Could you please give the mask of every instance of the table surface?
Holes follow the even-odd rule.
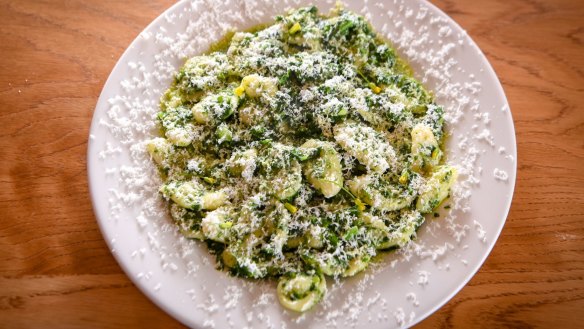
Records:
[[[26,0],[22,1],[0,0],[0,200],[0,323],[7,328],[52,327],[182,327],[179,323],[151,303],[127,278],[110,253],[100,233],[91,207],[87,183],[86,162],[88,131],[97,99],[109,73],[126,47],[145,26],[173,3],[169,0],[147,1]],[[456,20],[480,46],[498,74],[510,103],[517,133],[518,169],[516,189],[509,217],[495,248],[476,276],[444,307],[421,323],[419,327],[580,327],[584,305],[584,126],[584,0],[516,0],[464,1],[436,0],[435,4]]]

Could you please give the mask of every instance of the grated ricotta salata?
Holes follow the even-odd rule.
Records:
[[[175,235],[175,227],[160,218],[166,218],[167,212],[156,191],[160,181],[145,155],[143,142],[155,127],[155,122],[150,119],[158,111],[155,100],[175,72],[177,60],[200,53],[207,47],[210,40],[216,40],[234,26],[248,25],[252,22],[259,23],[266,19],[266,13],[278,12],[275,3],[259,0],[241,2],[229,0],[221,3],[201,0],[191,0],[165,20],[172,29],[181,25],[183,32],[175,33],[155,26],[142,33],[136,42],[155,46],[157,50],[152,62],[148,57],[129,63],[128,78],[123,81],[119,94],[109,98],[107,115],[97,118],[100,125],[112,135],[125,152],[104,153],[104,161],[129,155],[131,165],[111,169],[111,177],[119,180],[120,186],[110,190],[109,205],[109,221],[118,222],[122,209],[139,209],[138,226],[147,238],[131,253],[135,263],[146,269],[137,276],[150,281],[151,258],[159,259],[162,266],[172,260],[178,264],[180,275],[193,280],[192,288],[185,288],[184,297],[194,302],[210,291],[235,289],[243,294],[242,301],[261,294],[275,294],[271,287],[258,283],[251,284],[242,281],[223,287],[225,279],[214,282],[206,279],[205,270],[211,263],[209,258],[199,252],[193,242]],[[436,263],[436,271],[456,271],[456,263],[442,262],[453,257],[460,259],[465,252],[461,245],[468,240],[470,209],[471,191],[480,184],[482,167],[478,166],[479,158],[485,151],[483,146],[474,142],[476,131],[460,131],[457,144],[452,146],[459,155],[450,155],[449,160],[457,165],[461,178],[453,190],[442,221],[430,221],[423,227],[425,240],[412,241],[399,250],[388,267],[372,263],[366,276],[359,278],[360,285],[334,280],[328,287],[327,297],[310,317],[301,316],[291,321],[287,314],[282,320],[259,315],[269,310],[266,305],[250,306],[241,302],[236,306],[245,312],[247,320],[246,328],[256,327],[277,328],[303,326],[314,322],[330,327],[353,327],[362,322],[388,323],[396,301],[379,298],[370,308],[352,301],[360,300],[357,296],[370,295],[377,291],[372,279],[393,275],[397,282],[406,278],[402,275],[396,275],[400,263],[408,262],[406,267],[417,268],[427,258]],[[442,40],[435,31],[449,31],[451,22],[430,10],[426,4],[411,3],[398,0],[391,3],[365,3],[360,12],[367,20],[372,18],[385,20],[379,34],[392,41],[401,54],[417,67],[416,75],[423,84],[435,86],[436,100],[445,106],[444,120],[453,127],[486,109],[479,104],[475,94],[481,93],[480,83],[472,83],[475,74],[483,77],[487,70],[479,66],[468,78],[471,82],[463,84],[466,72],[456,59],[456,53],[476,49],[466,34],[451,31]],[[92,134],[89,141],[104,151],[112,148],[104,145],[101,135]],[[447,233],[446,241],[433,241],[432,237],[439,231]],[[215,319],[219,325],[234,328],[233,323]],[[222,316],[233,314],[219,304]],[[171,285],[163,285],[159,294],[166,294]],[[311,190],[302,188],[298,194],[307,196]],[[420,308],[425,306],[423,296],[418,293]],[[503,113],[509,110],[508,105],[496,107]],[[510,154],[503,157],[513,163],[514,157]],[[284,1],[281,6],[289,6],[292,2]],[[195,12],[198,19],[189,19]],[[475,117],[478,125],[484,122]],[[312,95],[304,91],[307,99]]]
[[[219,267],[237,276],[255,279],[270,277],[278,278],[278,296],[281,304],[291,310],[304,312],[319,302],[326,293],[325,277],[348,277],[363,271],[379,251],[395,249],[407,245],[424,221],[424,214],[432,213],[448,196],[457,176],[456,168],[443,164],[444,111],[390,46],[380,38],[363,17],[337,6],[329,15],[321,15],[314,6],[293,10],[284,16],[277,16],[274,24],[255,31],[234,33],[224,49],[188,59],[161,100],[157,120],[162,136],[147,141],[146,148],[159,169],[163,182],[158,190],[169,203],[171,216],[185,237],[203,240],[217,258]]]

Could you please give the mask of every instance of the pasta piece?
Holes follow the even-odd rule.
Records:
[[[415,233],[417,229],[421,226],[424,221],[424,217],[417,211],[409,211],[402,214],[398,222],[393,224],[390,228],[383,242],[378,245],[376,249],[383,250],[395,247],[402,247],[407,244]]]
[[[234,152],[230,159],[228,161],[227,165],[232,175],[238,175],[242,177],[248,181],[253,177],[254,172],[256,169],[256,165],[257,151],[253,148],[244,151]]]
[[[306,142],[300,147],[304,149],[310,149],[319,148],[318,156],[316,158],[308,160],[305,164],[304,173],[308,181],[312,186],[323,194],[327,198],[335,196],[341,189],[343,185],[343,178],[341,168],[340,158],[333,145],[327,142],[320,141],[312,139]]]
[[[146,143],[146,148],[151,157],[155,162],[158,165],[163,168],[167,168],[169,164],[167,163],[167,159],[171,150],[172,145],[167,140],[163,138],[158,137],[150,140]]]
[[[458,174],[456,168],[446,165],[436,168],[427,182],[426,189],[425,191],[421,193],[417,200],[416,207],[421,213],[430,213],[435,209],[448,197],[451,188],[457,178]]]
[[[239,104],[239,99],[230,92],[222,92],[218,94],[213,94],[206,97],[192,107],[192,113],[195,121],[200,124],[211,124],[213,125],[226,119],[234,113]]]
[[[277,79],[267,77],[263,77],[257,74],[253,74],[247,76],[243,78],[239,87],[234,90],[234,92],[237,96],[241,96],[245,93],[246,96],[253,98],[257,98],[261,96],[273,97],[276,93],[278,89],[277,86]]]
[[[194,137],[194,125],[190,122],[192,118],[192,114],[190,110],[182,105],[175,108],[167,108],[165,112],[160,112],[158,117],[164,129],[166,137],[172,144],[183,147],[189,145],[192,141]]]
[[[222,82],[222,78],[226,77],[229,71],[231,71],[231,66],[226,55],[219,53],[215,53],[204,56],[196,56],[187,60],[184,66],[176,77],[179,87],[187,92],[207,90],[218,87]]]
[[[218,242],[225,243],[228,236],[233,223],[228,220],[229,214],[224,208],[220,208],[210,212],[202,219],[202,223],[201,225],[203,234],[207,238]]]
[[[180,206],[187,209],[200,210],[213,210],[224,204],[227,200],[227,196],[223,191],[209,192],[205,191],[201,184],[194,181],[179,182],[175,181],[171,181],[160,188],[160,190],[164,196],[171,199]]]
[[[274,194],[278,199],[283,200],[289,199],[293,197],[300,190],[302,183],[302,173],[300,164],[294,160],[289,170],[280,170],[278,174],[270,181],[274,187]]]
[[[344,271],[342,274],[343,277],[348,277],[353,276],[358,273],[362,271],[368,267],[369,263],[368,259],[367,259],[363,257],[357,257],[350,260],[348,266]]]
[[[233,140],[233,133],[226,124],[222,123],[217,128],[215,133],[217,140],[217,142],[219,145],[230,142]]]
[[[205,210],[213,210],[218,208],[224,204],[227,200],[228,197],[226,193],[222,191],[216,191],[214,192],[207,192],[202,195],[201,204],[201,208]]]
[[[382,173],[391,167],[395,167],[396,156],[394,150],[387,142],[382,135],[370,127],[353,122],[345,122],[334,127],[334,138],[339,145],[347,152],[372,171]]]
[[[347,182],[349,189],[353,194],[372,207],[382,211],[393,211],[401,209],[410,205],[415,200],[415,195],[406,188],[402,186],[388,183],[378,177],[364,175],[366,176],[359,176],[352,180]]]
[[[193,141],[194,135],[194,127],[192,124],[188,124],[183,127],[175,127],[167,130],[165,134],[168,140],[173,144],[177,146],[188,146]]]
[[[412,170],[419,172],[432,170],[436,166],[438,165],[442,157],[442,152],[439,147],[438,142],[432,131],[431,127],[422,123],[415,125],[411,132],[412,142],[411,150],[412,158]]]
[[[324,244],[323,238],[322,237],[322,233],[324,230],[323,228],[317,225],[312,225],[308,231],[305,237],[306,241],[306,244],[311,248],[315,249],[319,249],[323,248]]]
[[[246,103],[238,112],[238,116],[241,122],[246,125],[251,126],[259,124],[263,122],[268,114],[269,108],[263,107],[253,103],[248,104]]]
[[[285,307],[290,310],[298,312],[305,312],[319,302],[326,292],[326,285],[325,278],[321,275],[297,274],[291,277],[287,276],[282,276],[279,281],[277,288],[277,293],[280,303]]]
[[[171,216],[175,222],[178,226],[181,234],[188,238],[193,238],[201,240],[206,239],[201,230],[201,218],[199,213],[192,211],[186,209],[182,207],[175,203],[171,203],[170,212]]]

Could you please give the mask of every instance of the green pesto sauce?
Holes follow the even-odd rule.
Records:
[[[232,37],[234,36],[237,31],[233,30],[229,30],[222,38],[210,45],[209,49],[202,54],[210,54],[216,52],[226,52],[230,45]],[[272,24],[259,24],[255,26],[243,31],[243,32],[254,33],[263,29]]]
[[[211,54],[215,52],[224,52],[228,49],[231,42],[231,40],[236,31],[228,31],[221,39],[211,45],[209,48],[204,54]]]
[[[365,269],[380,252],[402,247],[415,237],[416,231],[448,195],[456,177],[456,169],[444,164],[444,109],[414,76],[410,67],[363,17],[338,7],[327,15],[319,14],[315,7],[305,7],[276,18],[274,23],[255,27],[244,32],[229,32],[205,53],[187,60],[162,98],[157,119],[162,135],[147,142],[147,149],[160,171],[163,182],[160,192],[170,205],[171,216],[181,232],[187,237],[206,241],[210,251],[216,255],[219,267],[237,276],[256,279],[274,277],[279,279],[278,292],[281,305],[302,312],[314,306],[325,295],[325,277],[351,276]]]

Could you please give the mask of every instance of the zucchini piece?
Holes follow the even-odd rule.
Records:
[[[217,143],[220,145],[224,143],[231,142],[233,139],[233,133],[230,129],[226,124],[222,123],[217,128],[215,134],[217,139]]]

